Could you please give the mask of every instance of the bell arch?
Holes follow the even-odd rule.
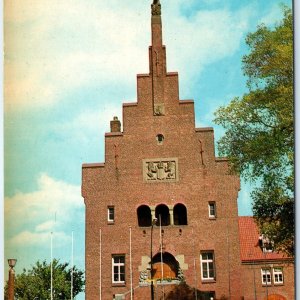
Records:
[[[150,227],[152,222],[151,219],[151,210],[149,206],[145,205],[142,205],[138,207],[137,210],[138,226],[143,227]]]
[[[187,210],[185,205],[181,203],[179,203],[175,205],[173,210],[174,216],[174,225],[187,225]]]
[[[158,225],[159,223],[159,218],[161,218],[161,224],[162,226],[166,226],[170,225],[170,214],[168,206],[164,204],[159,204],[161,205],[156,206],[155,211],[155,216],[158,220]]]

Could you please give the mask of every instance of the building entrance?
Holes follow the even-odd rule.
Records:
[[[166,252],[161,255],[161,253],[157,253],[153,258],[153,279],[176,279],[178,276],[179,264],[173,255],[169,253]]]

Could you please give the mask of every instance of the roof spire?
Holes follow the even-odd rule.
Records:
[[[153,0],[153,2],[151,6],[152,14],[153,15],[161,15],[161,9],[160,0]]]
[[[164,115],[164,84],[166,73],[166,52],[162,42],[162,32],[161,9],[161,5],[159,0],[153,0],[151,7],[151,36],[152,44],[149,49],[150,53],[149,60],[150,58],[150,74],[152,78],[152,95],[154,115]]]

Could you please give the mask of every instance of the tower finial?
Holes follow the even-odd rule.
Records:
[[[153,15],[161,15],[161,7],[160,0],[153,0],[153,2],[151,6],[152,14]]]

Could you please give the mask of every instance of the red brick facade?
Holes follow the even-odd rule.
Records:
[[[228,173],[228,164],[226,159],[214,157],[214,133],[212,128],[195,128],[194,105],[193,100],[179,100],[178,74],[166,72],[166,52],[162,42],[160,8],[159,4],[153,4],[151,21],[152,33],[152,45],[149,49],[150,74],[138,74],[137,79],[137,102],[123,104],[123,132],[116,117],[111,124],[111,132],[105,134],[105,163],[83,165],[82,176],[82,193],[86,207],[86,300],[118,298],[121,293],[127,299],[151,299],[149,279],[151,266],[151,231],[152,243],[154,278],[159,279],[161,275],[162,256],[165,285],[160,285],[158,280],[154,281],[154,299],[162,299],[163,291],[167,294],[171,287],[184,279],[188,286],[199,293],[198,299],[222,299],[240,300],[245,290],[244,279],[241,272],[237,200],[240,183],[239,177]],[[154,217],[161,218],[162,226],[160,231],[159,220],[152,228],[151,221]],[[205,271],[206,266],[211,270]]]
[[[245,300],[259,299],[280,300],[285,300],[294,299],[294,262],[292,258],[287,257],[280,253],[263,251],[259,241],[260,234],[252,217],[239,217],[240,242],[242,270],[241,284],[242,292]],[[268,270],[269,276],[269,281],[267,285],[263,279],[262,270]]]

